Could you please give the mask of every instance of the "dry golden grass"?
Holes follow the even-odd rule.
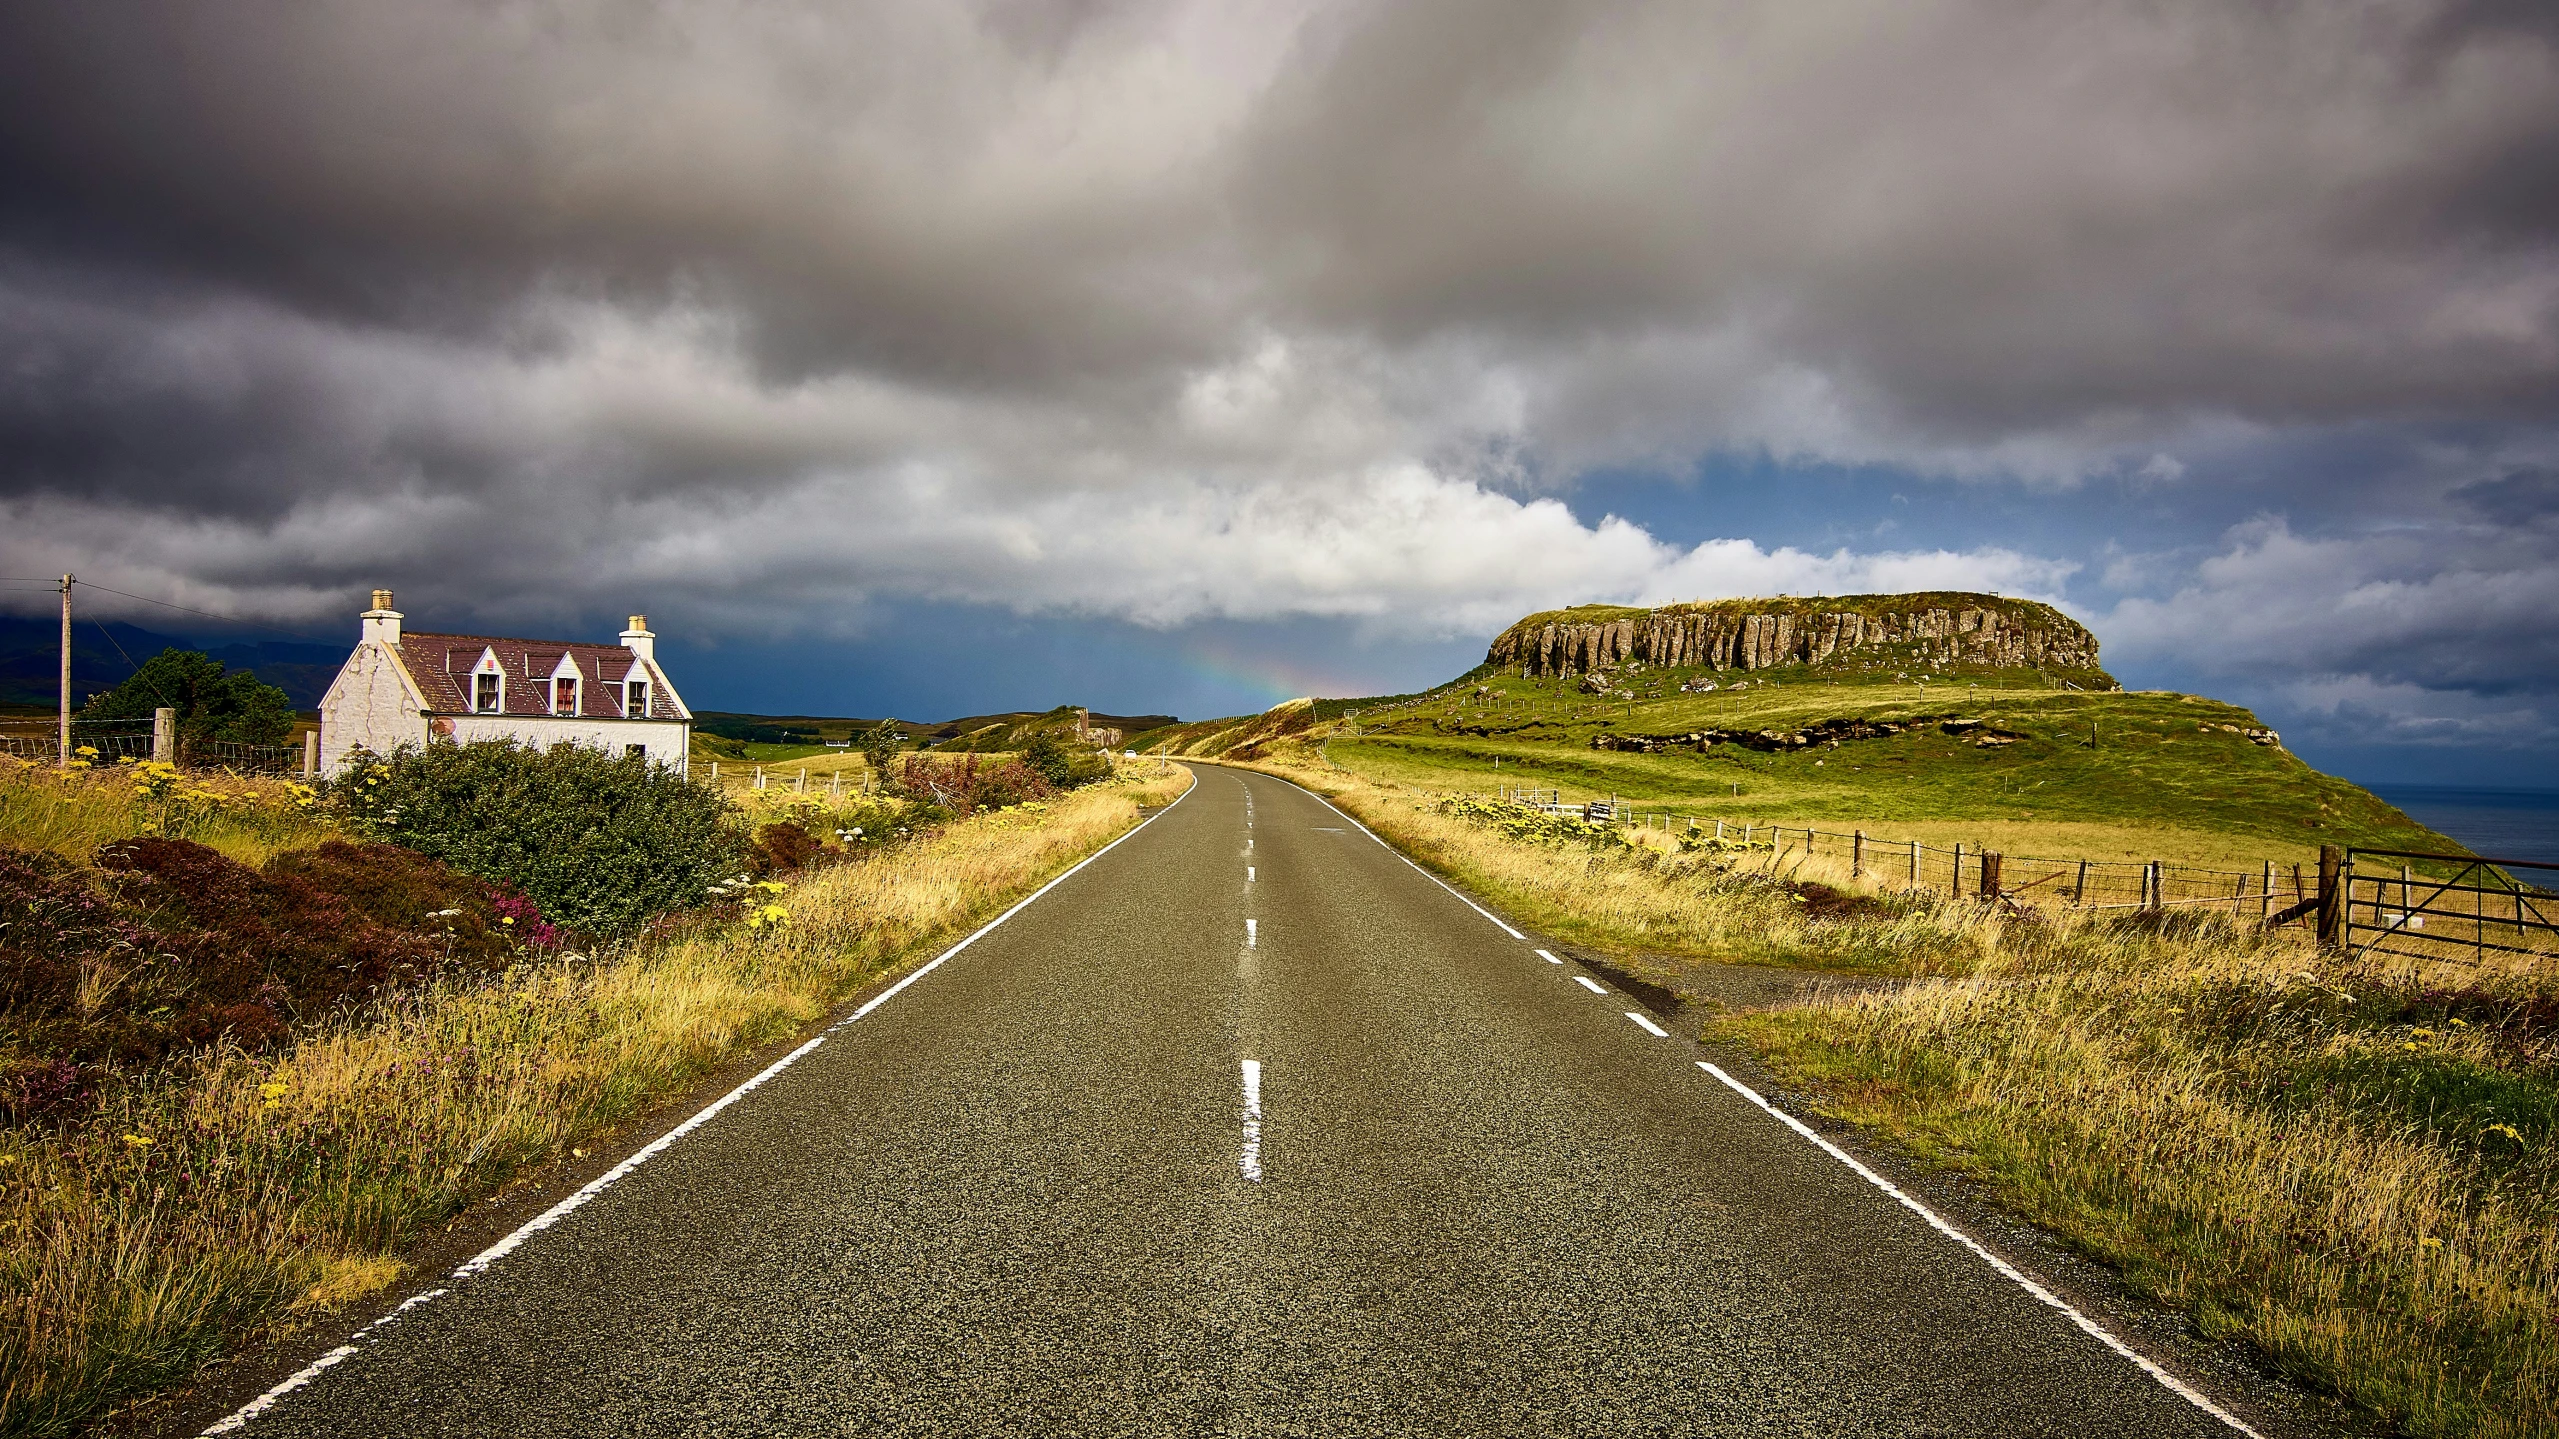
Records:
[[[147,798],[136,766],[111,766],[69,772],[0,755],[0,847],[48,853],[73,864],[88,864],[101,844],[143,833],[164,833],[202,843],[255,868],[278,852],[312,847],[337,832],[307,803],[311,791],[289,781],[190,771],[162,787],[165,798]]]
[[[1148,767],[1038,807],[984,814],[858,862],[822,871],[777,899],[788,920],[759,930],[742,923],[613,955],[549,962],[479,987],[416,993],[264,1058],[224,1051],[114,1092],[76,1128],[0,1136],[0,1433],[67,1433],[119,1398],[178,1382],[233,1344],[391,1283],[404,1245],[472,1199],[522,1179],[581,1138],[622,1122],[741,1050],[795,1032],[866,984],[918,960],[1133,825],[1143,804],[1164,804],[1188,784],[1188,771]]]
[[[1524,841],[1438,811],[1434,795],[1327,768],[1315,752],[1283,744],[1256,766],[1317,789],[1418,859],[1544,931],[1596,948],[1676,989],[1688,960],[1773,960],[1917,977],[1717,1019],[1709,1032],[1756,1046],[1791,1083],[1825,1094],[1833,1112],[1980,1177],[1993,1197],[2122,1269],[2133,1283],[2193,1313],[2208,1333],[2244,1339],[2291,1373],[2369,1407],[2412,1434],[2498,1436],[2559,1435],[2559,963],[2347,962],[2296,929],[2265,931],[2212,914],[2008,913],[1974,900],[1894,891],[1883,875],[1853,880],[1834,856],[1682,856],[1658,833],[1630,853]],[[1789,881],[1810,879],[1868,900],[1820,918],[1789,895]]]
[[[1635,831],[1629,848],[1613,850],[1514,842],[1494,829],[1442,812],[1439,795],[1320,766],[1312,751],[1282,744],[1247,766],[1280,775],[1324,795],[1425,865],[1547,933],[1590,947],[1671,984],[1685,961],[1774,963],[1891,974],[1965,971],[2001,944],[2001,927],[1968,909],[1941,911],[1923,898],[1901,900],[1875,876],[1852,884],[1842,859],[1758,853],[1726,858],[1681,854],[1667,835]],[[1771,878],[1811,880],[1891,899],[1889,907],[1853,928],[1813,921]]]
[[[2028,962],[1992,960],[1972,974],[1727,1019],[1722,1031],[1757,1044],[1781,1072],[1828,1095],[1828,1108],[1974,1173],[2003,1201],[2119,1267],[2139,1286],[2196,1314],[2209,1334],[2244,1338],[2289,1371],[2355,1399],[2417,1434],[2520,1436],[2559,1433],[2559,1142],[2550,1036],[2519,1018],[2549,1004],[2546,989],[2501,985],[2445,992],[2324,957],[2298,935],[2255,936],[2213,923],[2182,937],[2114,933],[2089,924]]]

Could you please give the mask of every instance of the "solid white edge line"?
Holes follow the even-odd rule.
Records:
[[[1314,798],[1408,865],[1501,929],[1513,939],[1525,940],[1526,935],[1417,863],[1319,794],[1280,776],[1267,775]]]
[[[1555,955],[1547,950],[1541,948],[1532,951],[1539,957],[1550,964],[1561,964],[1563,961]]]
[[[1629,1011],[1624,1016],[1655,1037],[1668,1038],[1669,1034],[1641,1012]]]
[[[349,1335],[349,1341],[331,1350],[235,1412],[202,1431],[203,1435],[217,1435],[238,1430],[272,1407],[285,1396],[313,1381],[329,1368],[359,1352],[356,1344],[373,1331],[395,1322],[410,1310],[449,1293],[448,1289],[438,1288],[410,1297],[388,1314]]]
[[[1131,838],[1185,800],[1198,788],[1196,774],[1192,785],[1168,805],[1057,876],[848,1015],[725,1094],[671,1130],[454,1270],[449,1278],[459,1281],[477,1276],[539,1232],[553,1226],[674,1143],[823,1044],[828,1036],[864,1017],[1045,895],[1052,889]],[[322,1372],[358,1352],[356,1342],[415,1307],[451,1292],[443,1287],[407,1299],[391,1313],[352,1334],[347,1341],[200,1433],[203,1437],[234,1432],[274,1406],[281,1398],[315,1380]]]
[[[1608,991],[1601,985],[1587,976],[1576,974],[1571,977],[1574,981],[1595,995],[1605,995]]]
[[[1928,1225],[1966,1248],[2039,1301],[2063,1314],[2083,1331],[2144,1371],[2167,1389],[2250,1439],[2263,1439],[2252,1428],[2107,1330],[2061,1297],[1940,1217],[1937,1213],[1795,1117],[1773,1106],[1762,1096],[1714,1064],[1700,1060],[1698,1066],[1765,1113],[1772,1116],[1924,1220]]]

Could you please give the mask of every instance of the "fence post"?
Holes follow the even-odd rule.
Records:
[[[800,768],[794,792],[806,793],[807,769],[805,765]]]
[[[2083,858],[2078,862],[2077,873],[2072,902],[2074,906],[2084,905],[2086,898],[2086,884],[2089,862]]]
[[[761,766],[756,766],[753,774],[752,787],[757,790],[762,790],[765,786],[765,779],[763,770]]]
[[[2271,859],[2263,862],[2263,873],[2261,885],[2261,921],[2271,917],[2272,909],[2271,899],[2275,873]]]
[[[1961,897],[1960,881],[1964,858],[1964,845],[1958,841],[1953,848],[1953,860],[1950,870],[1950,897]]]
[[[158,706],[153,712],[152,758],[155,762],[174,763],[176,758],[175,708]]]
[[[1909,842],[1909,883],[1914,889],[1921,885],[1922,878],[1921,843],[1914,840]]]
[[[1862,877],[1863,855],[1865,836],[1860,828],[1852,833],[1852,879]]]
[[[304,755],[304,773],[306,778],[316,779],[320,772],[321,753],[320,732],[316,729],[305,732]]]
[[[2164,871],[2161,861],[2154,860],[2147,863],[2148,908],[2155,910],[2164,909]]]
[[[2345,942],[2347,873],[2343,847],[2325,843],[2320,847],[2318,878],[2317,938],[2324,945],[2341,945]]]
[[[1978,893],[1986,900],[1995,900],[2003,894],[2002,876],[2003,856],[1996,852],[1984,851],[1981,856],[1981,880]]]

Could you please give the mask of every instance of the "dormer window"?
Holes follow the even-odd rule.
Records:
[[[553,681],[553,701],[552,710],[555,715],[575,715],[579,713],[578,698],[578,680],[574,677],[561,677]]]
[[[634,679],[626,682],[625,713],[627,717],[645,718],[648,714],[649,686],[646,680]]]
[[[499,713],[502,709],[502,676],[496,673],[482,672],[474,675],[473,711],[479,713]]]

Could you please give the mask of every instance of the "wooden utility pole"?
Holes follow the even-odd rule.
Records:
[[[72,760],[71,727],[72,699],[72,591],[75,577],[66,573],[60,579],[60,641],[58,767],[68,770]]]

